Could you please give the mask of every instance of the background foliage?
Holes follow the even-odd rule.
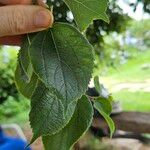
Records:
[[[10,97],[14,97],[14,99],[18,100],[18,92],[15,86],[14,79],[14,72],[16,65],[16,58],[17,50],[15,53],[14,49],[5,47],[4,49],[0,48],[0,104],[1,104],[5,101]]]

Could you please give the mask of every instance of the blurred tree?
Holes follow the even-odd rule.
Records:
[[[16,89],[14,81],[14,72],[16,65],[16,55],[17,51],[13,49],[1,48],[0,49],[0,104],[1,104],[8,99],[9,96],[11,96],[17,99],[18,95],[17,89]]]
[[[126,30],[126,29],[128,22],[130,19],[127,15],[123,13],[123,11],[119,6],[117,2],[117,0],[111,0],[109,4],[109,9],[108,7],[107,14],[108,14],[110,19],[110,23],[108,24],[103,21],[99,20],[95,20],[88,28],[85,33],[89,41],[95,48],[96,55],[97,54],[98,54],[100,58],[105,58],[107,57],[105,53],[105,51],[103,47],[104,44],[103,35],[110,34],[108,33],[115,32],[120,33]],[[75,23],[73,20],[73,17],[71,13],[68,8],[63,1],[64,0],[49,0],[49,3],[54,5],[54,9],[53,7],[54,12],[54,16],[56,21],[67,22],[76,24]],[[136,9],[136,8],[140,2],[143,3],[143,9],[145,12],[149,12],[150,2],[149,0],[138,0],[134,3],[130,3],[130,1],[129,0],[125,0],[125,2],[129,4],[132,8],[133,6],[135,11]],[[108,61],[107,58],[106,61]]]
[[[147,20],[144,20],[136,22],[135,21],[131,22],[131,24],[129,30],[130,33],[132,37],[134,37],[138,40],[142,42],[148,47],[150,47],[150,39],[149,41],[150,35],[150,21],[149,19],[145,19]]]
[[[135,12],[139,3],[143,3],[143,10],[148,13],[150,13],[150,0],[137,0],[133,3],[130,2],[130,0],[126,0],[128,4],[132,7],[133,7],[133,8]]]

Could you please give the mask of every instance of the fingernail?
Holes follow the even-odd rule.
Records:
[[[35,26],[39,27],[40,28],[45,28],[49,26],[51,22],[51,15],[49,11],[47,10],[41,10],[43,11],[38,11],[40,12],[36,13],[35,18]]]
[[[49,7],[46,3],[47,3],[47,0],[40,0],[38,1],[39,5],[40,5],[46,8],[50,8]]]

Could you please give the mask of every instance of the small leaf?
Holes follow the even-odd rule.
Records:
[[[99,77],[97,76],[95,77],[94,78],[94,82],[95,88],[97,91],[98,92],[102,91],[101,90],[101,86],[99,81]]]
[[[32,95],[36,86],[38,78],[33,72],[32,64],[31,64],[29,56],[29,46],[30,44],[28,40],[30,40],[26,37],[28,36],[25,36],[23,41],[23,45],[22,43],[21,48],[18,55],[18,62],[15,73],[15,81],[17,89],[19,90],[21,94],[25,96],[27,98],[31,98]],[[30,38],[31,40],[34,36],[34,34],[31,34]]]
[[[113,121],[110,117],[111,109],[111,105],[109,100],[103,98],[99,98],[94,101],[94,105],[95,109],[97,109],[102,116],[103,116],[107,123],[110,129],[110,136],[112,137],[113,134],[115,130],[115,126]]]
[[[31,102],[30,121],[31,126],[33,129],[34,136],[33,137],[31,143],[35,141],[39,136],[44,135],[48,135],[54,134],[63,128],[70,120],[75,110],[76,102],[76,101],[70,104],[68,109],[66,113],[64,113],[64,108],[62,102],[62,97],[55,89],[48,87],[50,88],[45,87],[45,86],[39,79],[39,82],[32,97]]]
[[[32,76],[33,70],[31,62],[29,56],[29,50],[30,42],[31,42],[33,38],[36,34],[34,33],[35,34],[30,34],[30,38],[27,34],[23,39],[23,43],[22,41],[21,49],[19,51],[18,58],[18,62],[24,73],[24,81],[29,82],[30,82],[30,80]]]
[[[82,96],[85,92],[87,88],[91,75],[93,68],[93,62],[92,47],[80,32],[74,27],[67,24],[61,23],[55,23],[53,28],[47,30],[42,32],[38,33],[32,41],[29,50],[30,55],[33,66],[35,72],[42,81],[47,87],[51,87],[57,90],[61,94],[63,98],[61,101],[64,107],[64,111],[68,110],[68,105]]]
[[[48,136],[43,136],[43,141],[45,148],[45,150],[69,150],[78,139],[87,131],[90,126],[92,122],[93,114],[93,110],[92,106],[90,102],[87,98],[88,97],[84,96],[79,100],[78,101],[75,112],[71,120],[64,129],[63,129],[58,133],[54,135]]]
[[[96,101],[94,101],[96,105],[100,108],[101,106],[101,110],[107,114],[108,115],[110,115],[112,111],[112,107],[111,102],[109,99],[102,97],[98,97],[98,98],[94,100]]]
[[[106,14],[107,4],[108,6],[108,0],[64,0],[64,1],[68,6],[72,12],[74,16],[75,20],[75,21],[77,25],[81,31],[85,30],[88,25],[95,19],[101,19],[107,22],[109,22],[109,20]]]
[[[20,64],[18,64],[15,72],[15,83],[17,88],[22,95],[29,99],[30,99],[37,85],[38,77],[33,73],[30,81],[28,83],[25,79],[24,81],[24,77],[26,77],[26,75],[24,71],[24,70]]]

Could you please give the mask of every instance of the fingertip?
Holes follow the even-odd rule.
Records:
[[[51,28],[54,22],[54,17],[52,12],[48,10],[49,12],[49,25]]]
[[[43,9],[39,11],[35,14],[35,26],[39,28],[44,28],[51,27],[53,23],[53,17],[52,13],[48,10],[47,9]]]

